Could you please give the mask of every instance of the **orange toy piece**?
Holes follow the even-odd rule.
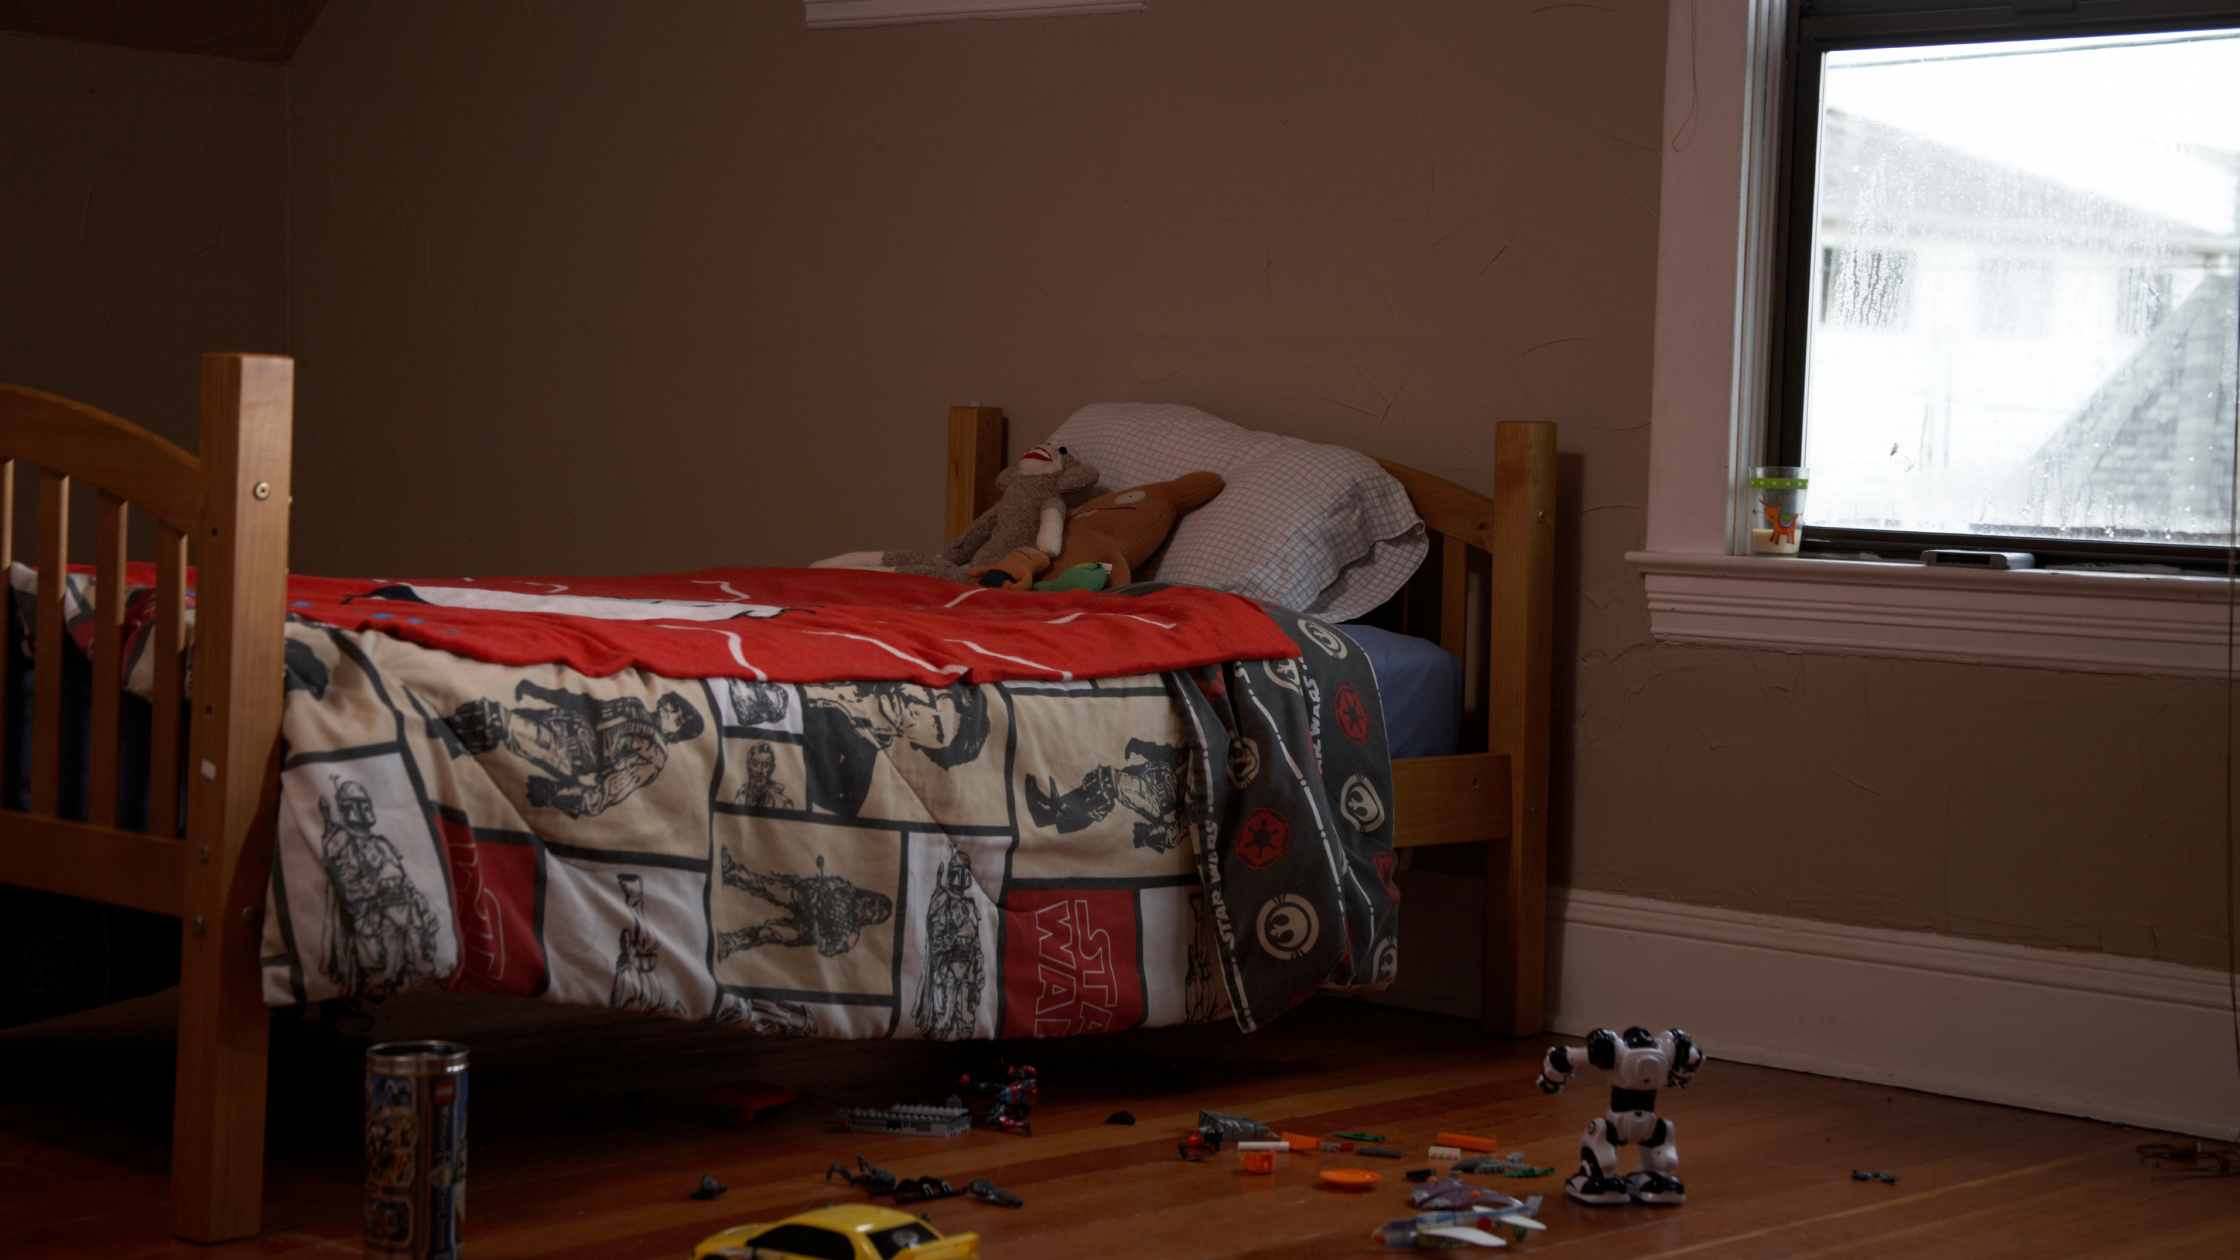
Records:
[[[1282,1140],[1288,1144],[1294,1153],[1316,1153],[1321,1149],[1322,1139],[1290,1132],[1284,1132],[1280,1134]]]
[[[1193,472],[1172,480],[1135,487],[1096,498],[1074,510],[1065,523],[1062,550],[1044,566],[1051,574],[1061,574],[1082,563],[1109,565],[1108,588],[1130,583],[1135,568],[1143,564],[1166,542],[1180,515],[1213,499],[1226,485],[1219,475],[1209,472]],[[1019,566],[1001,562],[994,567],[1010,572],[1033,568],[1032,557],[1022,557]]]
[[[1271,1174],[1275,1167],[1275,1151],[1242,1151],[1241,1156],[1244,1171],[1248,1173],[1261,1174]]]
[[[1489,1153],[1497,1152],[1496,1140],[1491,1138],[1449,1133],[1440,1133],[1435,1140],[1438,1145],[1457,1147],[1461,1149]]]

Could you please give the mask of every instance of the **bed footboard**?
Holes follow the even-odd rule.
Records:
[[[0,555],[13,558],[14,462],[38,465],[41,497],[30,813],[0,810],[0,882],[181,917],[182,959],[172,1180],[172,1226],[177,1235],[206,1244],[255,1235],[260,1227],[268,1012],[261,1001],[258,950],[277,803],[292,410],[292,361],[283,357],[225,354],[204,357],[200,457],[109,414],[38,391],[0,385]],[[125,581],[129,512],[135,507],[155,519],[156,553],[149,823],[145,834],[117,827]],[[92,716],[86,818],[62,819],[64,590],[69,558],[73,482],[95,488]],[[193,693],[187,715],[187,807],[183,827],[177,808],[189,547],[196,559]]]

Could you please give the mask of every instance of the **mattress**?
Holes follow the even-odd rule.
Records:
[[[1372,663],[1393,759],[1452,755],[1460,751],[1459,736],[1463,694],[1463,662],[1435,642],[1364,625],[1345,623],[1337,627],[1361,648]]]

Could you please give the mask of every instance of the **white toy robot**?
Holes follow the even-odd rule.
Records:
[[[1655,1034],[1634,1026],[1620,1034],[1604,1028],[1591,1034],[1585,1047],[1550,1046],[1538,1080],[1543,1094],[1559,1093],[1573,1078],[1577,1056],[1607,1072],[1612,1092],[1609,1114],[1590,1123],[1582,1140],[1580,1171],[1565,1182],[1566,1193],[1584,1203],[1602,1205],[1635,1202],[1658,1205],[1685,1203],[1685,1187],[1677,1175],[1677,1151],[1672,1122],[1655,1115],[1656,1091],[1661,1087],[1684,1087],[1704,1061],[1704,1054],[1684,1030],[1674,1029]],[[1616,1176],[1617,1146],[1630,1143],[1641,1146],[1639,1168],[1622,1179]]]

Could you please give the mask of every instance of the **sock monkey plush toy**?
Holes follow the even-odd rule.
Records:
[[[997,474],[998,500],[941,553],[856,551],[814,562],[813,567],[870,568],[968,582],[1000,562],[1025,563],[1025,556],[1040,553],[1044,564],[1063,547],[1067,508],[1097,484],[1098,472],[1061,447],[1039,445],[1026,451],[1017,465]]]

